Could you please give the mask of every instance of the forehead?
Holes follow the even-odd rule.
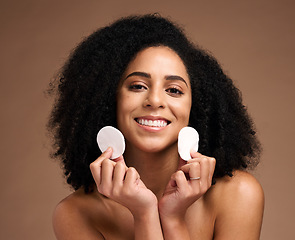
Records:
[[[188,72],[187,74],[186,68],[182,60],[177,53],[170,48],[165,46],[158,46],[154,47],[149,47],[142,50],[137,53],[135,57],[131,60],[126,69],[124,73],[125,76],[129,74],[130,72],[135,71],[149,71],[153,72],[154,71],[159,73],[161,72],[164,74],[179,74],[188,79],[189,79]]]

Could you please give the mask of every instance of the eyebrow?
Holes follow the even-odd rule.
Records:
[[[151,75],[147,73],[143,72],[132,72],[132,73],[128,75],[125,79],[126,79],[132,76],[139,76],[147,78],[151,78]]]
[[[132,76],[139,76],[151,79],[151,75],[149,73],[143,72],[132,72],[131,74],[127,75],[128,76],[124,79],[126,79]],[[188,86],[187,82],[181,77],[177,75],[169,75],[165,76],[165,79],[168,80],[179,80],[185,83],[186,85],[187,86]]]

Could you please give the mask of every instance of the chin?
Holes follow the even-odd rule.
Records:
[[[166,145],[162,144],[158,144],[155,143],[151,144],[146,144],[138,146],[137,145],[138,149],[139,149],[144,152],[149,153],[158,153],[169,150],[170,149],[176,146],[177,148],[177,143],[173,144]]]

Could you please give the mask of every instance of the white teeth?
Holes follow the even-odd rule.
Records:
[[[137,122],[142,125],[153,127],[163,127],[167,126],[167,122],[163,120],[151,120],[137,119]]]

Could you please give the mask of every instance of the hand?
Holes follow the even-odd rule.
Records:
[[[188,161],[186,165],[182,165],[178,171],[172,175],[163,195],[159,202],[159,211],[162,219],[162,216],[171,218],[184,218],[187,209],[190,206],[203,195],[205,194],[207,190],[211,187],[212,179],[215,167],[215,159],[210,157],[205,156],[197,152],[191,152],[192,159]]]
[[[100,193],[126,207],[130,210],[132,214],[138,216],[146,213],[149,209],[157,207],[157,199],[151,190],[147,189],[143,182],[140,179],[138,172],[132,167],[127,167],[124,161],[123,155],[113,161],[109,159],[112,154],[112,149],[108,148],[97,160],[90,164],[90,168],[98,190]]]

